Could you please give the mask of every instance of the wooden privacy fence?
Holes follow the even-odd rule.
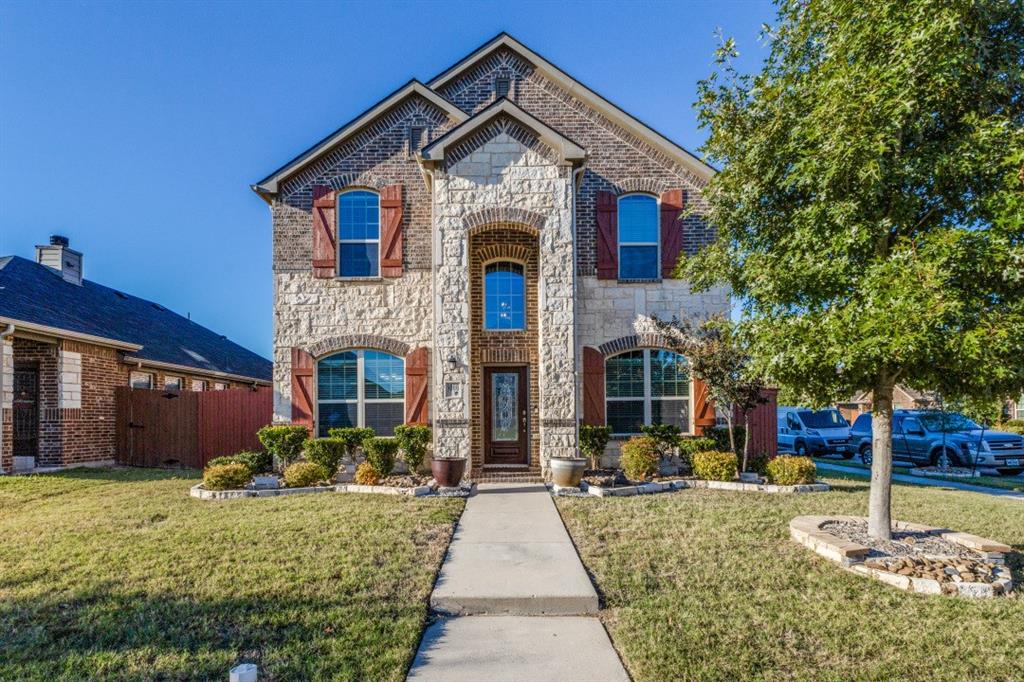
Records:
[[[750,452],[753,456],[764,454],[774,458],[777,454],[777,397],[778,389],[768,388],[762,391],[762,397],[765,401],[754,408],[750,414]],[[744,425],[743,417],[737,409],[734,413],[735,425]]]
[[[116,387],[117,457],[119,463],[136,466],[183,466],[201,468],[212,458],[245,450],[261,450],[256,434],[259,429],[272,421],[272,388],[264,387],[256,390],[244,389],[198,392],[187,391],[173,392],[125,387]]]

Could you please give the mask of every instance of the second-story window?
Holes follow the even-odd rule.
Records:
[[[619,258],[619,280],[657,280],[659,275],[659,243],[658,200],[651,195],[634,194],[621,197],[618,202]]]
[[[379,277],[380,223],[379,196],[373,192],[358,190],[340,194],[337,203],[339,245],[339,276],[344,277]]]
[[[495,78],[495,92],[496,98],[509,97],[511,86],[511,78],[505,76]]]
[[[484,327],[488,330],[521,330],[525,328],[525,287],[523,265],[512,262],[497,262],[486,265],[484,281],[485,314]]]

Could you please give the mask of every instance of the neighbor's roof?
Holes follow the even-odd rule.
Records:
[[[55,270],[18,256],[0,257],[0,323],[26,324],[28,328],[51,328],[65,331],[78,338],[94,337],[98,341],[130,351],[134,358],[182,366],[206,372],[232,375],[269,382],[273,373],[271,362],[212,331],[155,303],[85,280],[81,286],[68,282]]]
[[[363,128],[392,106],[414,93],[421,95],[442,109],[457,123],[462,123],[470,116],[440,94],[437,90],[467,70],[494,51],[504,47],[518,54],[533,65],[538,71],[624,129],[642,139],[701,178],[708,179],[716,173],[716,169],[688,150],[663,135],[570,76],[559,68],[503,31],[425,85],[417,80],[412,80],[252,186],[253,190],[267,201],[278,191],[280,182],[300,171],[337,145]]]

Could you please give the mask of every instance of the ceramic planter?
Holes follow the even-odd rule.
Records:
[[[549,460],[549,466],[551,473],[553,483],[561,487],[578,487],[582,478],[588,462],[584,459],[570,458],[553,458]]]
[[[431,459],[431,471],[434,478],[440,487],[457,487],[461,481],[465,470],[466,459],[459,459],[452,458],[448,459]]]

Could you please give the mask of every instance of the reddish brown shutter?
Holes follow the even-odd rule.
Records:
[[[683,225],[684,195],[682,189],[673,189],[662,193],[661,198],[660,220],[661,226],[661,266],[663,278],[670,278],[678,262],[682,249]]]
[[[383,277],[401,277],[403,268],[403,245],[402,222],[403,211],[402,202],[402,183],[386,186],[381,193],[381,273]]]
[[[405,388],[406,402],[405,423],[428,424],[428,389],[429,385],[428,368],[429,359],[428,348],[420,347],[410,352],[405,359]]]
[[[694,433],[697,435],[702,435],[705,428],[715,427],[716,422],[716,412],[714,403],[710,398],[706,384],[701,380],[694,376],[693,383],[694,407]]]
[[[590,347],[583,347],[583,420],[586,425],[605,425],[605,367],[603,354],[597,349]]]
[[[313,207],[312,211],[313,219],[313,264],[314,276],[318,278],[333,278],[336,273],[336,256],[337,252],[335,211],[336,201],[334,192],[327,186],[313,186]]]
[[[618,275],[617,201],[616,196],[613,192],[599,191],[597,195],[597,278],[602,279],[617,279]]]
[[[302,348],[292,347],[291,352],[291,373],[292,423],[307,426],[312,433],[314,423],[313,397],[314,393],[314,361],[312,356]]]

